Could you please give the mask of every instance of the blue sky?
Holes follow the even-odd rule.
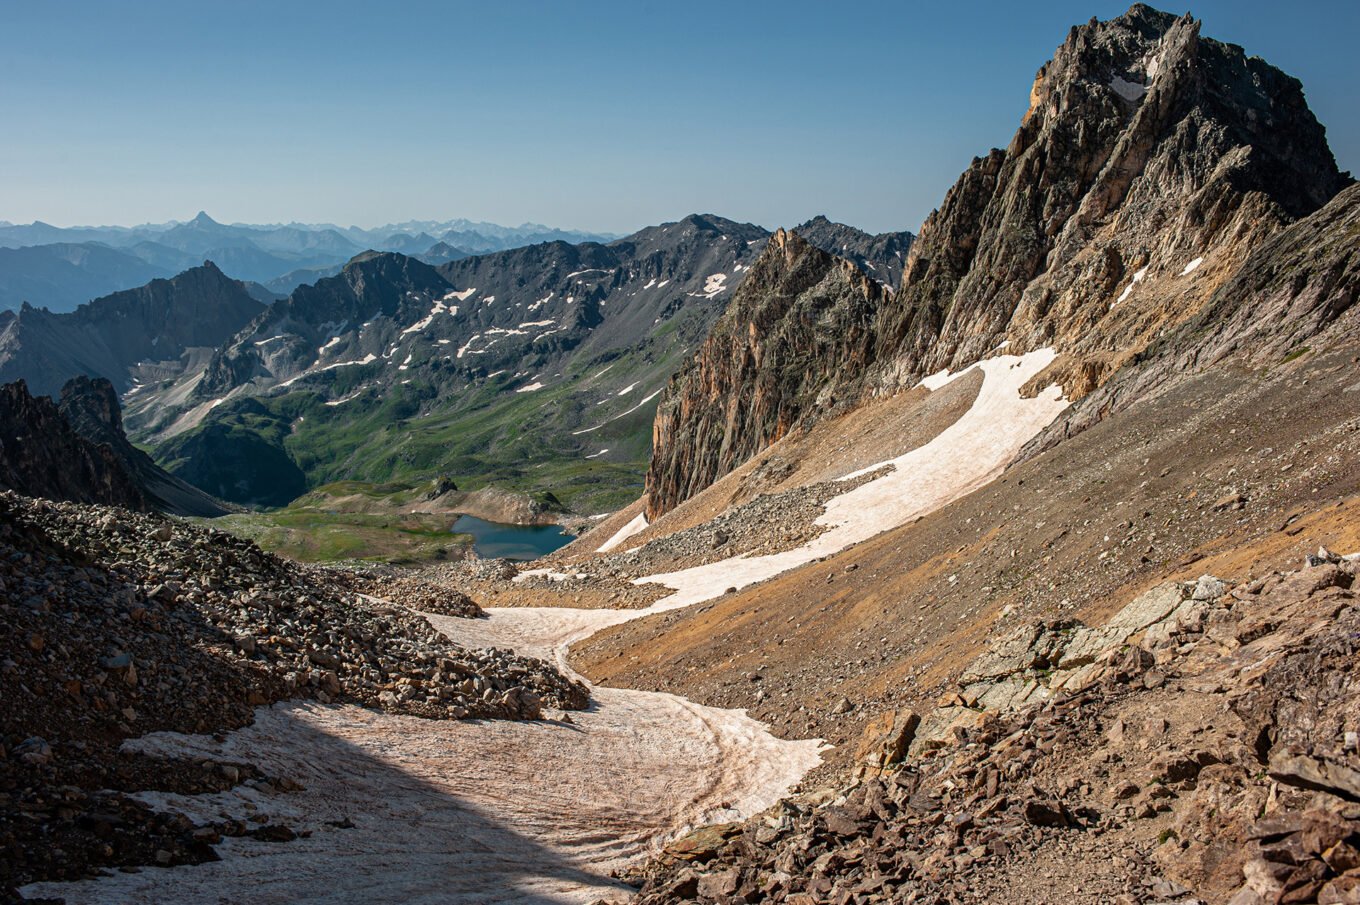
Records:
[[[1025,108],[1033,75],[1076,22],[1123,13],[1125,2],[735,2],[517,2],[447,3],[163,2],[0,2],[0,220],[85,224],[186,219],[202,208],[226,222],[324,221],[369,226],[407,219],[463,217],[623,232],[700,210],[771,226],[795,224],[819,212],[871,230],[916,229],[972,157],[1008,142]],[[1240,44],[1301,79],[1342,167],[1360,172],[1360,128],[1355,91],[1360,82],[1360,3],[1212,1],[1193,6],[1206,35]]]

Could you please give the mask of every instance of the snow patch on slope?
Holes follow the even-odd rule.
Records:
[[[928,443],[905,454],[862,470],[860,474],[892,466],[888,473],[830,500],[818,522],[829,529],[808,544],[779,554],[735,557],[706,565],[635,579],[634,583],[658,583],[676,591],[652,606],[654,611],[687,606],[723,595],[730,588],[741,588],[837,552],[938,509],[996,479],[1021,447],[1068,406],[1057,386],[1051,386],[1031,400],[1020,397],[1019,388],[1057,357],[1051,348],[1017,356],[1001,356],[981,361],[960,374],[979,368],[984,374],[983,386],[968,412]]]

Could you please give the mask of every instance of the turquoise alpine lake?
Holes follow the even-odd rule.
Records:
[[[567,533],[558,525],[516,525],[492,522],[468,515],[462,515],[452,526],[452,532],[472,535],[475,553],[484,558],[498,558],[522,561],[529,561],[553,552],[573,540],[574,536]]]

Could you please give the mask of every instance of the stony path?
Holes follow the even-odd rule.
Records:
[[[306,788],[300,792],[272,796],[245,786],[213,796],[145,795],[147,800],[203,820],[264,814],[312,835],[283,844],[230,838],[219,847],[223,861],[188,867],[144,870],[77,884],[35,884],[24,891],[31,896],[64,896],[69,903],[247,902],[564,903],[627,898],[627,889],[609,879],[609,871],[696,824],[753,815],[776,801],[818,762],[818,741],[783,742],[740,712],[704,707],[669,694],[600,688],[590,709],[562,721],[432,721],[351,707],[296,702],[258,710],[255,724],[217,741],[207,736],[160,734],[137,740],[136,747],[157,753],[255,763],[268,774],[293,778]],[[437,627],[468,647],[498,646],[565,663],[566,644],[646,611],[495,609],[482,621],[430,616]]]

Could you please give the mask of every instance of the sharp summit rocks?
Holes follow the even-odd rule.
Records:
[[[1082,398],[1144,352],[1165,330],[1226,310],[1211,299],[1267,239],[1316,212],[1351,181],[1340,172],[1297,81],[1238,47],[1200,36],[1200,22],[1138,5],[1116,19],[1076,27],[1036,76],[1027,113],[1009,146],[974,160],[912,243],[899,289],[889,295],[834,276],[840,264],[786,241],[771,244],[712,335],[669,385],[659,407],[648,486],[650,517],[664,513],[790,429],[915,383],[929,373],[966,367],[1006,343],[1010,354],[1054,346],[1059,356],[1031,385],[1035,389],[1057,382],[1069,398]],[[733,398],[755,397],[755,415],[729,418]],[[804,381],[808,370],[830,379]]]

